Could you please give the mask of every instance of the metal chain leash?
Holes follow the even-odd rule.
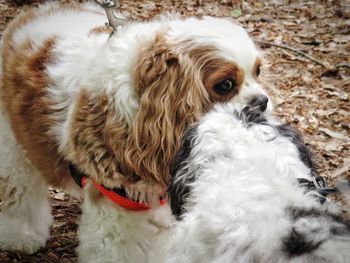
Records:
[[[108,27],[111,27],[113,31],[112,34],[117,31],[118,27],[120,27],[124,25],[128,22],[127,19],[124,18],[115,13],[114,10],[120,7],[118,0],[95,0],[95,2],[99,4],[105,11],[108,19],[108,23],[106,23],[107,28]]]

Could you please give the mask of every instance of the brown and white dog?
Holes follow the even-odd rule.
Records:
[[[123,187],[128,197],[153,203],[166,188],[170,179],[170,163],[179,146],[182,135],[187,127],[212,108],[215,103],[234,101],[245,105],[254,97],[265,93],[257,82],[261,58],[245,30],[226,19],[207,17],[185,19],[174,16],[164,16],[148,22],[129,23],[110,37],[110,31],[104,27],[106,20],[104,11],[96,5],[70,5],[48,4],[19,16],[8,27],[3,36],[1,50],[1,63],[0,168],[0,197],[3,201],[0,216],[0,248],[33,253],[44,245],[49,236],[49,227],[52,221],[47,194],[47,185],[68,189],[77,189],[70,175],[69,168],[70,163],[88,177],[84,193],[83,213],[78,234],[81,242],[78,251],[81,262],[109,262],[108,259],[119,262],[143,262],[159,256],[149,255],[149,251],[166,231],[167,221],[171,220],[168,207],[164,206],[141,212],[131,212],[119,207],[103,196],[94,186],[92,181],[107,188]]]

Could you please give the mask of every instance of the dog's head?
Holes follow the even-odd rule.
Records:
[[[265,108],[271,109],[271,104],[258,81],[260,71],[261,57],[245,30],[228,19],[207,17],[186,19],[170,16],[148,22],[132,23],[117,31],[93,57],[93,65],[100,63],[101,67],[95,66],[88,77],[84,75],[84,89],[72,112],[71,126],[66,136],[69,146],[68,148],[63,140],[64,155],[77,167],[100,183],[112,188],[121,184],[125,186],[131,182],[130,189],[138,182],[147,188],[151,185],[156,185],[163,190],[171,182],[170,170],[171,162],[181,143],[182,136],[187,129],[207,112],[217,103],[224,103],[232,101],[238,104],[246,105],[256,97],[263,95],[266,103]]]
[[[170,178],[170,163],[179,147],[181,138],[186,128],[212,108],[215,103],[232,101],[245,105],[255,97],[265,93],[258,82],[260,70],[261,58],[252,41],[244,29],[230,21],[222,18],[203,17],[201,18],[173,19],[173,18],[161,20],[161,26],[154,34],[153,38],[142,47],[138,55],[134,71],[134,82],[136,93],[139,99],[139,108],[135,117],[126,149],[126,160],[130,168],[142,177],[155,178],[155,180],[163,185],[168,185]],[[270,101],[267,107],[271,109]]]

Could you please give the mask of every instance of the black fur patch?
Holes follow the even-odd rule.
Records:
[[[289,125],[285,124],[281,124],[276,127],[280,135],[291,139],[292,143],[296,146],[301,160],[307,167],[311,169],[313,175],[317,175],[317,167],[313,159],[312,153],[306,145],[301,135],[298,130]]]
[[[184,206],[191,190],[190,184],[195,181],[195,175],[191,174],[184,178],[179,179],[179,175],[180,177],[183,172],[186,172],[186,165],[189,160],[190,155],[193,147],[193,141],[196,135],[197,126],[193,126],[188,130],[184,136],[179,152],[175,156],[171,170],[171,173],[173,177],[168,189],[169,202],[172,212],[179,221],[184,213],[185,213]],[[181,174],[178,173],[181,171]]]
[[[304,208],[292,207],[288,207],[287,212],[294,222],[295,221],[301,218],[312,217],[318,218],[323,217],[327,217],[331,219],[333,221],[344,225],[345,226],[349,227],[350,226],[348,221],[344,219],[343,215],[333,213],[327,210],[322,210],[315,208],[310,208],[308,209]]]
[[[236,113],[236,116],[241,120],[249,125],[256,124],[267,123],[267,119],[263,116],[263,111],[266,110],[267,105],[267,101],[265,101],[264,97],[266,97],[267,96],[262,96],[263,98],[260,98],[260,96],[255,98],[250,102],[248,106],[244,107],[239,113]]]
[[[295,228],[293,226],[290,233],[287,237],[283,239],[284,251],[288,253],[290,257],[291,256],[295,256],[310,252],[316,249],[321,245],[322,241],[313,241],[307,240],[306,236],[302,233],[297,232]]]
[[[257,109],[258,111],[263,112],[267,109],[267,107],[269,99],[267,96],[263,95],[261,95],[254,97],[248,104],[249,106]]]
[[[324,220],[328,221],[331,233],[328,238],[331,238],[333,236],[346,236],[346,238],[350,238],[350,226],[349,221],[344,218],[341,214],[333,213],[325,209],[312,208],[288,207],[286,211],[291,220],[292,224],[303,218],[313,218],[313,220]],[[318,248],[321,244],[327,240],[327,236],[324,240],[316,240],[312,239],[312,236],[307,236],[308,234],[311,235],[311,233],[306,233],[298,232],[295,227],[292,226],[290,232],[283,240],[283,250],[290,256],[297,256],[306,253],[308,253]],[[317,231],[325,231],[321,229]]]

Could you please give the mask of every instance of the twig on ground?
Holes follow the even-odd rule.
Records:
[[[67,251],[71,248],[77,247],[78,246],[78,242],[73,242],[75,243],[62,247],[60,247],[55,250],[56,252]]]
[[[328,69],[329,67],[326,63],[315,58],[302,51],[289,46],[283,44],[279,44],[271,42],[263,41],[254,39],[256,40],[254,40],[257,44],[262,45],[269,46],[273,46],[289,50],[302,56],[310,60],[323,67]]]
[[[338,64],[335,68],[339,69],[340,68],[350,68],[350,64],[345,63],[342,63]]]

